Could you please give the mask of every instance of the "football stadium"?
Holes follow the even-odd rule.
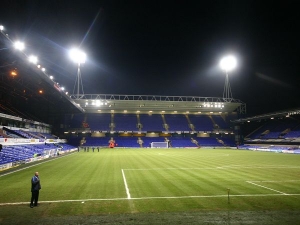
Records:
[[[42,62],[25,51],[21,51],[22,43],[15,43],[1,26],[1,48],[17,47],[13,50],[1,51],[0,120],[0,224],[199,224],[300,224],[300,180],[299,175],[300,163],[300,108],[284,110],[248,117],[246,103],[232,97],[228,76],[227,74],[222,97],[177,96],[108,94],[84,94],[80,67],[84,62],[84,55],[77,55],[76,62],[78,66],[74,93],[70,93],[48,73]],[[31,188],[30,179],[38,170],[42,185],[37,206],[30,207]]]

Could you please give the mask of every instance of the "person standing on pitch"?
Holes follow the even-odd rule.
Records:
[[[139,137],[138,138],[137,143],[139,144],[142,149],[143,147],[143,143],[144,143],[142,139]]]
[[[33,208],[33,207],[38,205],[39,191],[41,188],[40,180],[39,175],[39,173],[37,172],[34,173],[36,174],[32,177],[31,182],[31,189],[32,195],[30,205],[31,208]]]
[[[167,142],[168,148],[171,148],[172,147],[171,142],[166,136],[164,141]]]
[[[112,136],[111,138],[108,143],[109,143],[109,148],[114,148],[115,146],[115,141]]]
[[[195,144],[199,149],[200,147],[200,146],[198,142],[198,141],[192,138],[191,137],[191,142]]]

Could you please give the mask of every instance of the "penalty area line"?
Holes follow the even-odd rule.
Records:
[[[282,192],[268,187],[261,185],[255,183],[250,181],[246,181],[246,182],[256,186],[258,186],[272,191],[280,193],[284,195],[287,195],[287,193]]]
[[[127,199],[131,199],[131,197],[127,182],[123,168],[122,170],[121,168],[124,183],[127,196]]]

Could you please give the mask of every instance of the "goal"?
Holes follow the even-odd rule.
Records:
[[[168,148],[168,143],[166,142],[151,142],[151,148]]]

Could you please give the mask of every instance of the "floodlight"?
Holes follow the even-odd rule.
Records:
[[[25,46],[23,42],[18,41],[14,43],[15,50],[16,49],[21,51],[24,50]]]
[[[40,69],[44,72],[47,70],[44,68]]]
[[[233,56],[230,55],[225,57],[220,61],[220,65],[221,69],[225,70],[226,71],[230,71],[234,69],[236,67],[237,63],[236,58]]]
[[[51,74],[49,77],[52,81],[54,78]]]
[[[36,64],[38,60],[36,56],[30,55],[32,56],[28,56],[30,57],[28,58],[30,62]]]
[[[3,31],[4,30],[4,26],[2,25],[0,25],[0,31]]]
[[[96,100],[96,101],[95,105],[98,106],[102,105],[101,104],[101,101],[100,100]]]
[[[79,64],[81,63],[85,63],[86,58],[86,54],[80,50],[78,49],[71,49],[69,53],[70,57],[74,62]]]

